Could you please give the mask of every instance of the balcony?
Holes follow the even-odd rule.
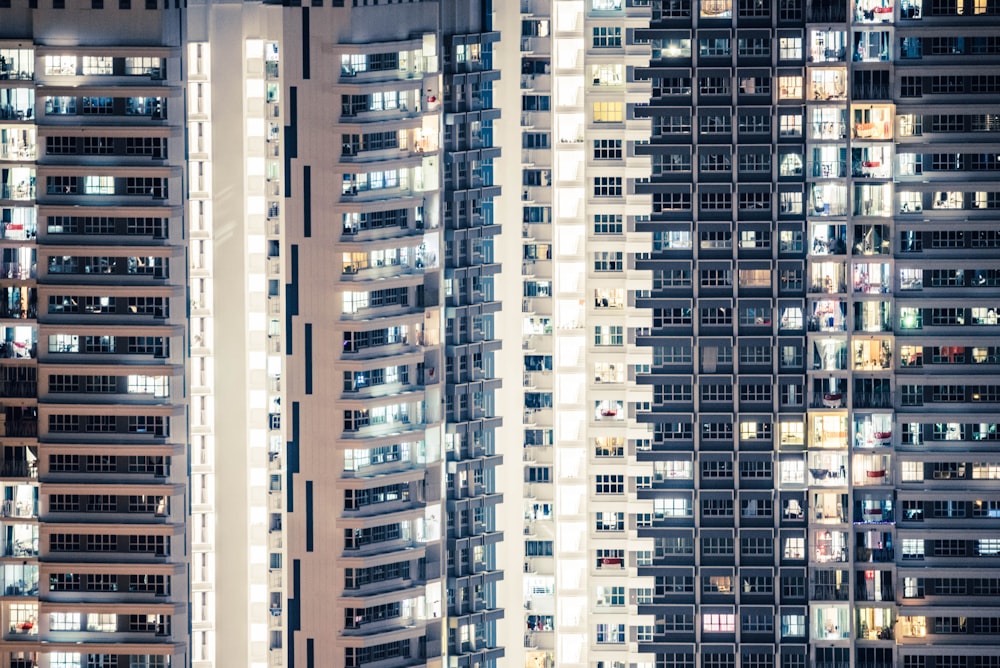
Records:
[[[39,592],[38,587],[38,565],[22,564],[6,565],[0,588],[4,596],[13,597],[37,597]]]
[[[10,120],[17,121],[32,120],[34,116],[35,91],[31,88],[0,88],[0,120]]]
[[[838,455],[814,456],[810,462],[809,475],[809,486],[847,486],[848,482],[846,470],[846,457]]]
[[[30,327],[25,326],[21,327],[0,327],[0,359],[21,359],[25,360],[37,358],[37,330]],[[5,396],[21,396],[16,394],[10,394]]]
[[[815,159],[808,162],[808,170],[812,177],[817,178],[843,178],[847,176],[847,165],[846,160],[828,159]]]
[[[894,4],[892,0],[860,0],[855,4],[853,21],[858,24],[887,23],[892,21],[894,13]]]
[[[854,408],[893,408],[893,401],[891,391],[887,390],[875,391],[856,391],[853,394],[853,401],[852,403]],[[881,434],[875,434],[876,438]]]
[[[0,127],[0,137],[6,137],[6,141],[0,144],[0,160],[23,161],[34,161],[36,157],[36,151],[35,134],[33,129],[11,125],[6,127]]]
[[[809,124],[809,140],[840,140],[846,138],[847,128],[846,116],[841,109],[836,109],[836,115],[819,115],[814,114],[814,118],[813,122]],[[825,110],[814,110],[817,111],[827,111]]]
[[[3,421],[0,430],[0,436],[10,437],[33,438],[37,437],[38,431],[38,412],[36,407],[24,407],[8,406],[3,409]]]
[[[854,332],[860,332],[880,333],[892,331],[892,317],[890,304],[886,302],[866,302],[854,304]]]
[[[856,555],[857,562],[872,563],[894,563],[895,557],[895,552],[893,548],[871,548],[862,546],[857,548]]]
[[[840,216],[846,216],[848,211],[848,200],[846,187],[839,185],[833,185],[829,183],[815,183],[810,185],[809,204],[806,214],[811,217]]]
[[[883,463],[865,462],[860,463],[856,462],[853,475],[855,486],[859,487],[866,486],[894,485],[894,478],[892,470],[888,466],[888,458],[885,456]]]
[[[847,533],[836,531],[820,531],[815,533],[815,538],[814,561],[821,564],[832,563],[845,563],[849,561],[849,552],[847,544]]]
[[[848,601],[850,598],[850,586],[845,582],[843,583],[813,583],[810,587],[810,599],[818,601]]]
[[[846,62],[847,44],[846,34],[844,30],[811,30],[810,35],[808,57],[810,63],[841,62]],[[822,8],[814,5],[812,14]],[[824,18],[821,22],[828,22]]]
[[[817,494],[813,494],[814,503],[812,508],[814,520],[819,524],[834,524],[847,522],[847,495],[838,493],[821,493]]]
[[[892,424],[893,420],[890,414],[880,415],[858,416],[854,425],[855,440],[854,447],[859,448],[866,448],[887,447],[891,446],[893,439]]]
[[[841,300],[822,300],[813,303],[813,312],[808,322],[808,331],[833,332],[846,332],[846,306]]]
[[[891,500],[864,500],[855,502],[853,518],[854,524],[893,524],[895,520],[894,506]]]
[[[38,476],[38,464],[35,458],[23,459],[8,459],[0,460],[0,478],[6,479],[17,478],[26,478],[32,480],[37,480]]]
[[[846,101],[846,73],[842,68],[832,69],[821,69],[815,68],[810,71],[810,86],[808,99],[818,101]]]
[[[842,392],[814,392],[810,404],[810,408],[825,408],[834,409],[843,408],[845,404],[845,394]]]

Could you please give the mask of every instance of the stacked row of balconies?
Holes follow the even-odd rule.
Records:
[[[493,145],[493,124],[501,115],[494,106],[493,87],[500,74],[493,64],[493,50],[500,34],[491,31],[489,16],[481,21],[446,23],[443,50],[444,163],[442,184],[444,240],[445,365],[444,370],[446,418],[445,451],[448,470],[446,489],[447,608],[450,621],[447,652],[459,666],[496,665],[507,653],[498,635],[498,623],[505,614],[499,603],[505,568],[498,561],[497,549],[504,536],[496,520],[502,497],[497,491],[497,473],[503,457],[498,453],[497,432],[502,423],[496,407],[496,395],[502,383],[494,360],[502,344],[495,336],[495,323],[501,305],[496,296],[501,267],[493,255],[500,229],[493,217],[494,201],[501,189],[493,181],[493,161],[500,156],[500,148]]]
[[[344,506],[338,513],[345,537],[340,562],[346,583],[337,603],[345,610],[339,643],[350,666],[380,657],[385,665],[407,665],[442,654],[441,627],[430,622],[445,615],[443,580],[446,520],[443,514],[442,409],[445,337],[440,279],[443,259],[440,206],[436,191],[440,184],[441,81],[435,36],[416,33],[406,40],[337,46],[341,65],[334,92],[343,102],[338,127],[342,137],[338,171],[343,173],[340,195],[342,230],[336,247],[338,323],[333,334],[344,341],[337,360],[344,379],[337,407],[343,410],[342,428],[336,442],[345,460],[340,485],[344,491]]]
[[[522,340],[523,364],[524,491],[522,501],[524,505],[523,539],[525,546],[523,586],[525,666],[551,666],[554,662],[556,622],[555,583],[557,568],[555,557],[555,492],[552,478],[554,441],[553,396],[554,391],[553,294],[553,198],[552,194],[553,130],[549,101],[553,91],[551,27],[552,8],[550,2],[525,2],[521,6],[522,21],[528,28],[521,31],[520,48],[522,68],[520,80],[521,105],[522,169],[531,171],[522,178],[520,198],[523,212],[521,280],[523,284],[521,314],[524,324]]]

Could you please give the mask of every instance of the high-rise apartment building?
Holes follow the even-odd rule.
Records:
[[[0,387],[3,503],[0,668],[157,668],[250,666],[618,668],[1000,668],[1000,329],[1000,0],[392,0],[228,1],[0,0]]]
[[[205,259],[206,281],[192,273],[193,294],[204,294],[214,310],[199,325],[215,344],[194,352],[193,376],[203,380],[193,411],[209,410],[214,454],[206,462],[215,494],[194,524],[194,556],[215,572],[194,587],[193,657],[197,665],[404,666],[417,665],[496,666],[505,653],[503,605],[518,607],[517,594],[500,601],[506,561],[519,565],[520,545],[503,542],[502,523],[519,533],[519,513],[502,520],[500,368],[519,363],[515,345],[502,355],[497,319],[503,294],[520,288],[497,286],[500,225],[493,163],[501,153],[495,140],[494,43],[492,3],[478,1],[317,3],[307,7],[246,3],[209,3],[188,9],[189,140],[201,142],[191,156],[191,225],[200,232],[191,258]],[[519,466],[517,419],[507,440]],[[507,233],[511,258],[520,250],[519,235]],[[520,481],[508,489],[519,497]]]
[[[3,256],[0,361],[0,438],[3,444],[2,585],[0,664],[12,667],[165,667],[187,665],[188,579],[185,352],[187,348],[185,270],[183,105],[180,10],[134,7],[126,0],[103,9],[103,2],[60,2],[41,9],[7,2],[0,10],[0,244]]]
[[[525,438],[525,606],[529,665],[655,666],[992,666],[999,660],[988,639],[996,619],[995,516],[996,412],[988,389],[996,383],[996,187],[995,40],[1000,8],[991,2],[834,2],[535,0],[521,6]],[[585,349],[573,342],[577,325],[588,335]],[[646,137],[633,136],[642,119],[652,124]],[[647,83],[647,99],[632,97]]]
[[[521,147],[522,310],[524,462],[524,623],[527,666],[629,665],[644,660],[636,630],[654,626],[654,617],[638,607],[642,591],[653,589],[655,579],[638,568],[652,563],[654,539],[639,532],[635,517],[653,517],[656,501],[644,491],[656,472],[655,463],[634,453],[650,449],[651,425],[644,417],[654,393],[639,380],[650,373],[651,352],[636,345],[652,320],[641,299],[648,298],[651,272],[639,264],[648,257],[651,235],[639,227],[649,219],[651,198],[637,186],[649,179],[651,160],[636,149],[649,143],[650,120],[633,112],[650,101],[650,81],[633,75],[649,64],[650,47],[636,38],[637,31],[649,28],[650,7],[611,2],[555,2],[528,0],[521,3],[520,138],[510,142]]]

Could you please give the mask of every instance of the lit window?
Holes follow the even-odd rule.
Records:
[[[703,615],[703,631],[707,633],[733,633],[735,629],[735,616],[732,614],[718,614],[711,613]]]
[[[45,73],[48,75],[71,76],[76,75],[77,64],[77,60],[76,56],[64,55],[51,55],[45,57]]]
[[[591,74],[594,86],[617,86],[623,84],[623,66],[620,64],[596,64],[591,66]]]
[[[800,76],[781,76],[779,79],[779,99],[801,99],[803,91],[803,78]]]
[[[109,75],[113,74],[113,58],[109,56],[83,56],[83,75]]]
[[[114,177],[110,176],[85,176],[85,188],[84,192],[87,194],[108,195],[114,194]]]
[[[782,60],[798,60],[802,58],[802,37],[781,37],[779,40],[779,58]]]
[[[50,614],[49,630],[54,631],[79,631],[81,626],[81,613],[55,612]]]
[[[593,123],[619,123],[624,121],[624,110],[622,102],[595,102],[593,105]]]

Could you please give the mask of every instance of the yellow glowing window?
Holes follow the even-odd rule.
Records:
[[[619,123],[624,121],[624,108],[622,102],[595,102],[593,105],[593,121],[596,123]]]

